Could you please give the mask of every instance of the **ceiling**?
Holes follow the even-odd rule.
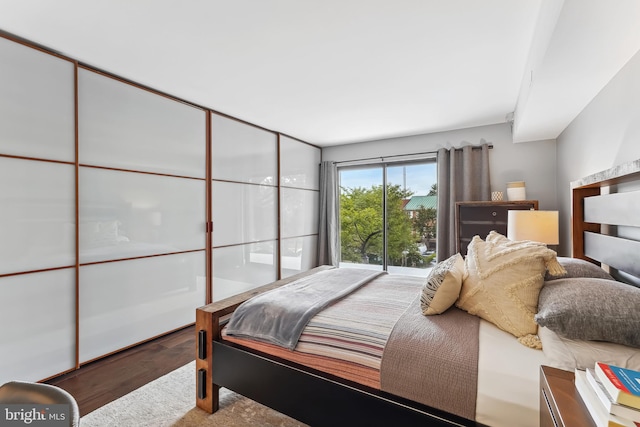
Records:
[[[320,146],[326,146],[450,130],[506,122],[514,111],[514,142],[555,138],[640,48],[640,2],[636,0],[401,0],[61,0],[0,0],[0,29],[63,54],[84,63],[199,105]]]

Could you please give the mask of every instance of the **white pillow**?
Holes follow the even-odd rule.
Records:
[[[580,340],[573,340],[560,336],[547,327],[540,326],[538,332],[547,365],[561,369],[571,371],[578,369],[584,370],[595,366],[595,362],[598,361],[634,370],[640,370],[640,349],[608,342]]]

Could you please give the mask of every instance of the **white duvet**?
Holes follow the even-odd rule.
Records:
[[[481,320],[480,326],[478,380],[476,408],[476,421],[493,427],[539,427],[539,379],[540,365],[545,364],[545,357],[543,351],[529,348],[517,342],[512,335],[501,330],[485,320]]]

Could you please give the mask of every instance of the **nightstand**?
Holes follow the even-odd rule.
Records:
[[[592,419],[579,394],[574,385],[574,373],[546,366],[541,366],[540,371],[540,427],[597,427]]]
[[[468,245],[474,236],[478,235],[484,240],[492,229],[501,234],[506,236],[507,232],[507,219],[509,210],[523,210],[538,209],[538,200],[525,200],[523,201],[487,201],[457,202],[455,215],[456,225],[456,251],[465,256],[467,252]]]

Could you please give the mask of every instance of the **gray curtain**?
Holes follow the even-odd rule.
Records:
[[[438,182],[437,241],[437,262],[442,261],[456,253],[455,203],[459,201],[475,201],[490,200],[491,194],[489,171],[489,147],[487,143],[477,147],[467,146],[461,148],[448,150],[444,148],[439,149],[437,155]]]
[[[338,252],[339,248],[338,241],[340,235],[339,228],[339,217],[338,204],[339,200],[338,183],[338,175],[336,163],[328,161],[323,161],[320,166],[320,191],[319,195],[320,199],[319,207],[320,207],[318,241],[318,265],[329,265],[338,266]]]

